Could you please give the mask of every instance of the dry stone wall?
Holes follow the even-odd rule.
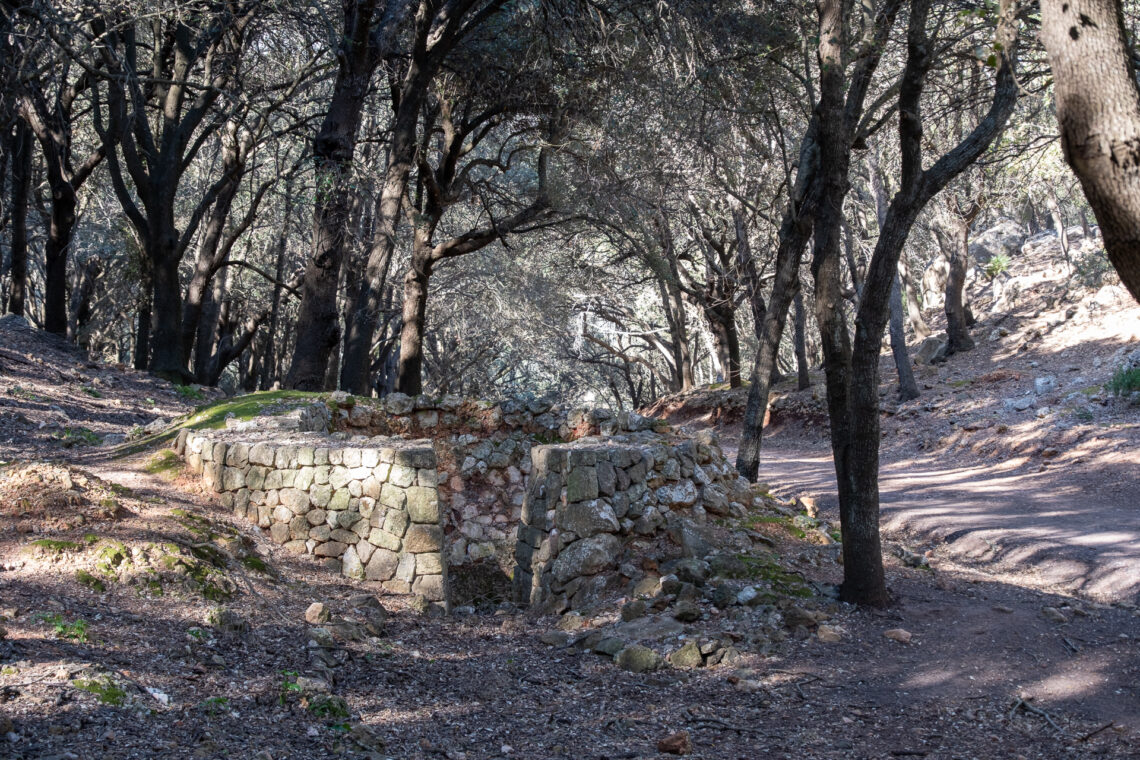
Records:
[[[709,515],[743,515],[752,497],[748,487],[722,455],[713,436],[682,439],[642,432],[605,438],[591,437],[567,444],[538,446],[532,451],[533,471],[524,500],[515,557],[512,591],[515,603],[533,605],[554,613],[580,607],[601,596],[608,588],[624,583],[621,562],[627,542],[669,529],[684,544],[686,525],[703,522]]]
[[[509,570],[523,507],[524,495],[532,468],[531,451],[535,445],[574,440],[586,436],[648,430],[661,422],[629,412],[614,413],[604,408],[568,408],[548,398],[512,398],[497,402],[466,400],[456,396],[430,397],[392,393],[381,399],[363,399],[333,393],[333,428],[347,433],[430,438],[434,444],[440,477],[438,495],[444,516],[445,552],[452,567],[494,558]]]
[[[347,577],[381,582],[391,592],[420,594],[432,602],[447,606],[448,587],[435,451],[430,441],[379,437],[348,439],[342,434],[332,436],[237,423],[226,431],[181,431],[174,448],[209,489],[221,494],[222,502],[238,516],[267,529],[272,539],[289,551],[324,558]]]

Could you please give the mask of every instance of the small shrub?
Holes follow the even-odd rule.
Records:
[[[1009,269],[1010,263],[1010,259],[1008,255],[1004,253],[997,253],[988,261],[984,269],[984,273],[987,278],[992,280]]]
[[[1116,277],[1114,268],[1109,260],[1105,251],[1101,249],[1076,259],[1073,263],[1074,269],[1074,275],[1078,282],[1088,288],[1098,288],[1107,283],[1115,281]]]
[[[58,613],[52,614],[42,613],[37,616],[39,620],[51,625],[57,637],[67,639],[72,639],[80,643],[87,643],[87,622],[81,619],[69,623]]]
[[[91,397],[96,398],[103,398],[103,394],[99,391],[93,387],[89,386],[81,386],[81,390],[86,394]]]
[[[1126,395],[1135,392],[1140,392],[1140,367],[1130,369],[1120,368],[1115,372],[1106,385],[1107,390],[1118,396]]]
[[[315,716],[319,718],[346,718],[350,717],[350,711],[345,700],[339,696],[325,695],[319,695],[310,699],[308,707],[309,711]]]

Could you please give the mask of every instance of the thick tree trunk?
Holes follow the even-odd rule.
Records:
[[[77,200],[74,188],[67,182],[55,182],[51,188],[53,198],[50,216],[48,234],[45,246],[45,282],[44,305],[45,313],[44,330],[60,335],[66,335],[68,323],[67,264],[74,229]]]
[[[964,298],[965,284],[969,262],[968,244],[969,220],[954,213],[948,213],[941,222],[942,231],[939,236],[943,250],[948,259],[949,269],[945,292],[945,308],[948,338],[947,355],[972,350],[975,345],[969,331],[969,319]]]
[[[351,183],[352,166],[363,107],[373,73],[379,61],[387,52],[395,30],[406,14],[408,2],[387,2],[380,27],[372,27],[377,7],[376,0],[344,3],[344,47],[340,52],[340,64],[330,105],[316,138],[313,148],[319,192],[315,205],[313,245],[302,285],[302,299],[296,326],[296,341],[286,383],[286,387],[304,390],[320,390],[325,387],[330,354],[335,352],[341,337],[336,299],[352,210]]]
[[[153,292],[153,284],[152,267],[149,257],[143,252],[138,252],[139,259],[140,275],[136,325],[134,340],[134,350],[133,365],[135,369],[144,370],[149,366],[150,356]]]
[[[24,317],[27,306],[27,268],[28,258],[27,215],[28,211],[31,179],[33,142],[31,130],[21,121],[17,121],[11,143],[11,172],[10,249],[10,274],[8,312]]]
[[[173,381],[188,382],[193,379],[187,371],[181,340],[182,295],[179,274],[180,257],[174,253],[174,246],[165,249],[156,247],[162,243],[160,237],[157,246],[149,252],[152,265],[153,299],[153,314],[151,356],[148,368],[152,372]]]
[[[1140,302],[1140,115],[1140,94],[1120,0],[1041,0],[1041,40],[1045,45],[1055,80],[1054,90],[1065,158],[1075,172],[1100,226],[1108,255],[1126,287]]]
[[[324,390],[330,354],[334,352],[340,339],[339,318],[336,301],[352,205],[350,181],[352,162],[363,104],[372,70],[368,68],[364,73],[343,72],[338,76],[332,101],[314,146],[318,188],[324,188],[318,195],[314,211],[314,232],[312,254],[307,264],[301,290],[302,296],[296,327],[296,342],[285,386],[290,388],[313,391]]]
[[[396,390],[411,396],[419,395],[423,392],[422,379],[423,350],[429,282],[434,264],[429,252],[415,255],[404,278],[403,320],[400,339],[399,365],[397,373]]]

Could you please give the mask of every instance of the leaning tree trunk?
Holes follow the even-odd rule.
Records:
[[[1109,258],[1133,297],[1140,301],[1140,88],[1137,83],[1120,0],[1041,0],[1041,40],[1045,45],[1055,80],[1054,91],[1065,158],[1075,172],[1100,226]]]

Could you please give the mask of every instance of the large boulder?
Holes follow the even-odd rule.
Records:
[[[609,533],[604,533],[595,536],[578,540],[566,547],[552,564],[552,572],[558,583],[565,583],[574,578],[598,573],[614,565],[622,549],[622,543],[618,537]]]
[[[1022,225],[1008,219],[1001,219],[995,225],[972,237],[969,247],[969,252],[972,258],[979,263],[984,265],[997,255],[1004,255],[1012,259],[1019,253],[1027,237]]]

